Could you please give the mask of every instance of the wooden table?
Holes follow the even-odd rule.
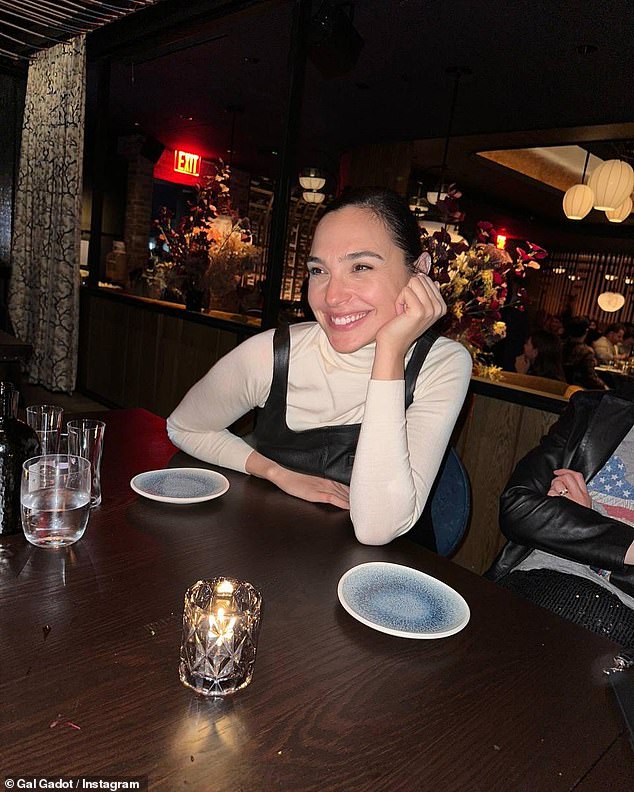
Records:
[[[129,478],[140,471],[192,461],[175,451],[165,436],[163,420],[139,409],[108,413],[103,468],[103,505],[93,512],[85,537],[66,551],[49,551],[28,546],[20,535],[0,541],[0,747],[3,775],[62,777],[148,775],[150,789],[216,792],[329,790],[480,792],[530,792],[601,788],[616,792],[631,791],[634,763],[620,716],[602,671],[615,653],[614,645],[531,605],[462,568],[401,539],[386,547],[363,547],[355,541],[346,513],[290,498],[263,481],[225,471],[232,488],[220,499],[192,506],[172,506],[144,500],[129,490]],[[265,603],[255,673],[251,686],[231,698],[211,700],[200,699],[179,683],[177,672],[184,590],[197,579],[221,574],[247,579],[262,591]],[[459,591],[471,606],[471,622],[462,632],[443,640],[406,640],[376,632],[352,619],[336,601],[339,576],[354,565],[375,559],[405,564],[437,576]]]

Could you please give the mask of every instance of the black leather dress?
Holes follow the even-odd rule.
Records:
[[[274,357],[273,376],[270,393],[264,407],[257,411],[255,431],[244,439],[262,455],[291,470],[318,476],[346,484],[350,483],[353,465],[361,424],[327,426],[295,432],[289,428],[286,421],[288,376],[290,355],[290,332],[288,324],[276,328],[273,341]],[[438,333],[431,328],[417,340],[405,372],[405,409],[412,403],[417,379],[427,354],[438,337]],[[432,550],[436,550],[436,546],[428,506],[413,529],[417,540]]]

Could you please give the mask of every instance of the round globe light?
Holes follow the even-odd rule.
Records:
[[[614,210],[610,211],[606,211],[606,215],[609,221],[615,223],[623,222],[629,215],[632,212],[633,204],[632,200],[629,196],[621,205]]]
[[[604,311],[610,313],[620,310],[625,303],[625,298],[622,294],[608,291],[600,294],[597,299],[599,307]]]
[[[593,207],[595,195],[589,185],[577,184],[568,189],[563,198],[563,209],[567,218],[573,220],[581,220],[588,214]]]
[[[597,167],[590,176],[589,185],[595,195],[594,208],[606,211],[613,211],[622,204],[634,189],[634,171],[628,163],[620,160],[607,160]]]

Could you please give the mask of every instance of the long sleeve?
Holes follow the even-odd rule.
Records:
[[[633,527],[565,498],[549,497],[547,493],[555,469],[570,467],[572,452],[579,441],[579,426],[585,426],[587,418],[575,414],[579,407],[572,398],[570,405],[539,446],[519,462],[501,498],[500,525],[503,533],[512,541],[523,546],[542,550],[577,562],[611,570],[623,571],[625,555],[632,543]]]
[[[167,420],[167,431],[171,441],[179,448],[191,455],[204,461],[239,471],[244,473],[247,458],[253,450],[246,442],[229,431],[227,427],[255,407],[264,405],[270,389],[273,365],[272,335],[272,331],[253,336],[217,362],[205,376],[193,386]]]
[[[592,347],[598,361],[602,363],[611,361],[614,356],[614,348],[605,336],[601,336],[600,338],[593,342]]]
[[[369,381],[364,415],[352,473],[350,499],[351,517],[357,538],[365,544],[385,544],[410,529],[421,514],[436,476],[469,385],[472,364],[470,356],[463,345],[440,338],[430,352],[418,379],[413,403],[405,414],[404,401],[404,381]]]

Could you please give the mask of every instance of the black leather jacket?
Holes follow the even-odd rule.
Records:
[[[634,565],[624,565],[623,559],[634,538],[634,527],[576,503],[566,498],[547,497],[554,469],[567,468],[581,472],[587,482],[602,468],[634,424],[634,401],[610,393],[587,391],[574,394],[568,407],[538,446],[519,462],[501,498],[500,507],[500,528],[509,541],[486,574],[489,579],[497,580],[507,574],[535,548],[575,561],[611,571],[611,583],[634,597]]]

